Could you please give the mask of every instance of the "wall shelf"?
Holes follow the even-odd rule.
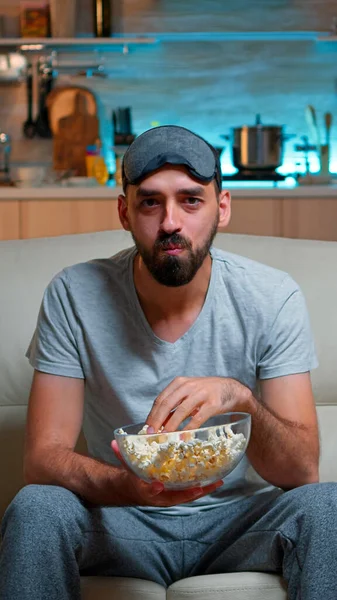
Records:
[[[105,51],[112,50],[119,46],[124,47],[142,45],[153,45],[157,43],[157,39],[152,36],[140,36],[139,34],[136,36],[129,37],[124,36],[109,38],[20,38],[0,38],[0,48],[4,48],[8,49],[13,48],[17,50],[24,51],[40,52],[44,50],[64,50],[68,49],[85,50],[103,50]]]
[[[336,42],[337,38],[332,31],[251,31],[215,32],[162,32],[151,32],[142,34],[136,33],[128,33],[124,35],[116,35],[110,38],[97,38],[93,37],[87,38],[82,37],[74,38],[0,38],[0,48],[13,48],[23,51],[41,52],[46,49],[53,50],[62,50],[71,49],[79,51],[96,49],[106,51],[115,49],[119,46],[124,47],[142,45],[152,46],[162,42],[209,42],[232,41],[264,41],[268,42],[287,41],[295,41],[302,42],[306,41],[319,42]]]
[[[208,41],[212,42],[223,41],[300,41],[324,41],[329,40],[334,36],[330,31],[326,32],[322,31],[237,31],[217,32],[212,32],[160,32],[144,33],[143,36],[154,36],[158,42],[191,42]],[[140,34],[127,33],[128,37],[136,36]]]

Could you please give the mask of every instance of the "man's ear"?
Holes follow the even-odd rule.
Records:
[[[227,227],[230,221],[231,215],[231,196],[229,190],[223,190],[220,192],[219,199],[219,227]]]
[[[118,211],[119,217],[121,224],[126,231],[130,231],[130,228],[128,216],[128,204],[126,196],[122,195],[118,195]]]

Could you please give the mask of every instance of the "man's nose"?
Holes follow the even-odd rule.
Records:
[[[170,204],[163,207],[163,214],[161,222],[161,229],[168,233],[172,233],[176,231],[181,229],[181,218],[179,209],[180,208],[172,204]]]

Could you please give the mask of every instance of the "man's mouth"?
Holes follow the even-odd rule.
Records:
[[[172,247],[165,249],[165,252],[171,255],[175,255],[180,254],[183,250],[183,248],[181,247]]]
[[[162,250],[171,255],[179,254],[179,253],[183,251],[184,248],[180,245],[174,244],[169,244],[162,247]]]

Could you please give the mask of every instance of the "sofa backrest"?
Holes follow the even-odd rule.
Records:
[[[43,292],[52,277],[65,266],[93,258],[109,256],[133,244],[130,234],[122,230],[49,238],[0,242],[0,340],[0,514],[0,518],[5,506],[22,485],[23,435],[27,403],[33,371],[24,355],[34,330]],[[337,479],[336,452],[334,425],[337,421],[337,363],[337,278],[335,274],[337,262],[337,242],[309,241],[218,233],[214,245],[220,248],[255,259],[290,273],[303,289],[308,305],[320,366],[312,375],[315,396],[319,409],[323,445],[322,452],[321,474],[322,480]]]

